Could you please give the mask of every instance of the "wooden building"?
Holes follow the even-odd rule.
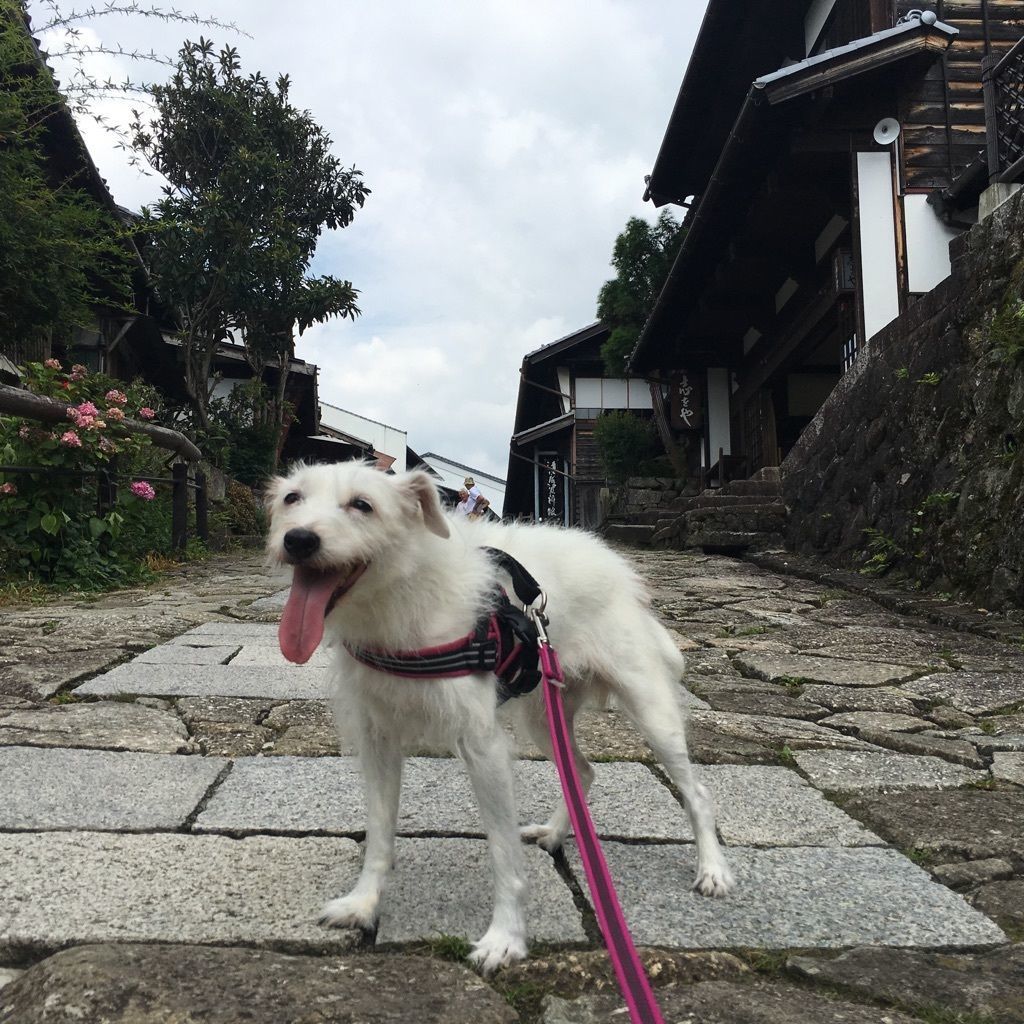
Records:
[[[986,114],[982,91],[983,63],[1007,52],[1024,33],[1024,0],[944,0],[925,12],[902,0],[815,0],[786,4],[765,0],[711,0],[648,184],[646,199],[685,206],[686,239],[629,363],[630,372],[675,387],[681,374],[702,393],[704,414],[694,428],[704,468],[725,462],[734,475],[748,475],[762,467],[778,465],[866,341],[949,274],[948,241],[976,220],[983,191],[998,170],[986,164]]]
[[[652,389],[644,379],[613,379],[605,376],[600,351],[610,332],[602,323],[595,323],[527,354],[522,361],[514,429],[510,449],[503,516],[595,528],[601,523],[600,490],[607,485],[594,436],[594,423],[603,410],[632,410],[642,417],[652,416]]]

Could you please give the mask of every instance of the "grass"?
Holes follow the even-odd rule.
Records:
[[[81,698],[75,695],[74,691],[60,691],[51,698],[50,703],[61,705],[77,703],[81,702]]]
[[[464,937],[444,933],[440,933],[435,937],[427,940],[424,945],[425,951],[441,959],[457,962],[464,962],[472,950],[472,944]]]
[[[777,755],[778,761],[781,765],[792,768],[796,767],[796,760],[794,752],[788,746],[784,745],[779,750]]]
[[[926,869],[934,866],[937,862],[936,854],[932,851],[918,848],[907,848],[900,851],[904,856],[915,864]]]
[[[996,780],[990,777],[969,782],[959,788],[968,789],[972,789],[988,791],[995,790],[997,787]]]
[[[493,988],[498,992],[513,1009],[521,1020],[532,1021],[540,1019],[541,1006],[543,999],[549,992],[549,988],[537,982],[527,981],[503,984],[500,977],[492,983]]]

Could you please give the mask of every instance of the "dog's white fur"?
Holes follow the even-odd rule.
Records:
[[[361,463],[302,467],[270,484],[268,552],[275,561],[287,562],[283,537],[294,528],[313,530],[321,540],[320,550],[306,563],[324,569],[365,562],[366,572],[326,617],[326,636],[334,645],[333,677],[337,722],[357,745],[366,786],[367,828],[363,869],[353,891],[326,904],[321,920],[328,925],[374,930],[386,877],[392,865],[403,755],[412,749],[446,748],[466,764],[489,842],[495,889],[493,919],[469,958],[486,973],[527,955],[523,905],[526,875],[520,835],[554,852],[571,830],[563,802],[545,823],[518,829],[509,750],[496,710],[494,677],[481,674],[452,679],[425,681],[394,678],[354,661],[339,641],[394,650],[412,650],[447,642],[469,632],[483,610],[496,570],[481,548],[488,545],[509,552],[535,576],[547,594],[551,637],[566,675],[564,699],[569,725],[582,704],[611,694],[647,740],[683,796],[696,839],[697,875],[694,888],[705,895],[724,895],[734,882],[716,836],[712,798],[691,770],[676,686],[682,678],[684,659],[650,611],[645,587],[625,561],[594,537],[580,531],[528,524],[501,525],[448,517],[441,508],[433,481],[422,471],[389,476]],[[552,754],[540,687],[502,706],[543,752]],[[595,773],[573,742],[577,768],[586,787]],[[373,511],[351,505],[360,497]]]

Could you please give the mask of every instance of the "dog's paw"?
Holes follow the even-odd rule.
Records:
[[[331,900],[323,906],[318,919],[318,924],[332,928],[354,928],[366,933],[375,933],[377,925],[377,902],[367,897],[362,898],[349,895]]]
[[[698,874],[693,886],[693,890],[705,896],[716,897],[724,897],[735,885],[735,880],[728,866],[725,861],[709,867],[699,869]]]
[[[561,848],[566,837],[563,832],[547,824],[531,824],[520,828],[520,837],[522,841],[535,844],[549,853],[554,853]]]
[[[491,928],[474,946],[468,957],[469,962],[485,976],[493,974],[498,968],[510,965],[526,958],[527,954],[526,942],[524,936],[499,929]]]

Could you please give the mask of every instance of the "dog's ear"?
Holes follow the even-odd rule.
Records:
[[[419,507],[422,512],[424,524],[428,530],[442,538],[449,538],[450,530],[442,510],[435,483],[427,473],[420,471],[414,471],[405,475],[401,482],[402,487]]]

